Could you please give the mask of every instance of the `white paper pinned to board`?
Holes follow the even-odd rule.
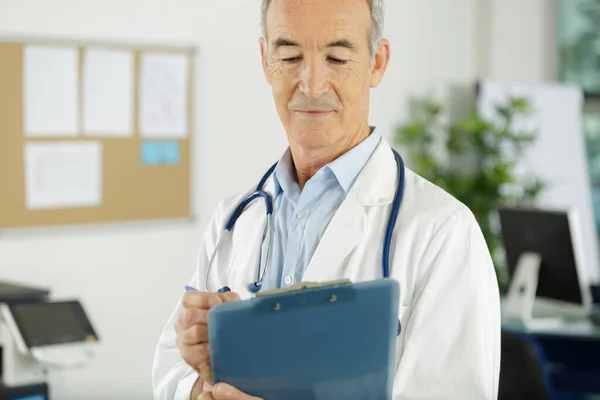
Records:
[[[28,210],[52,209],[86,207],[92,207],[100,204],[102,196],[102,159],[101,146],[99,142],[30,142],[25,145],[26,205]]]
[[[67,136],[72,137],[78,135],[78,89],[79,85],[78,72],[78,51],[76,47],[26,46],[24,51],[23,66],[23,77],[24,127],[25,135],[31,137]]]
[[[83,68],[83,130],[86,135],[126,137],[133,137],[134,67],[133,53],[128,51],[100,49],[88,49],[85,53]]]
[[[188,57],[184,54],[170,54],[146,53],[141,55],[140,66],[140,109],[140,135],[144,137],[185,138],[188,134],[187,120],[188,100],[187,96],[188,78]]]

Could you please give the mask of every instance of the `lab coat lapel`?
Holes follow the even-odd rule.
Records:
[[[366,215],[365,210],[354,192],[350,191],[347,196],[338,209],[327,228],[316,249],[312,259],[307,268],[302,281],[320,281],[337,279],[345,274],[345,265],[344,261],[348,255],[356,246],[363,237],[365,232],[366,224]]]
[[[303,281],[319,281],[339,279],[341,277],[352,279],[352,271],[348,271],[347,267],[350,259],[349,255],[361,240],[366,240],[365,236],[368,223],[367,218],[367,207],[387,207],[393,200],[396,186],[397,170],[393,154],[388,143],[383,138],[357,178],[355,183],[337,211],[325,232],[303,277]]]

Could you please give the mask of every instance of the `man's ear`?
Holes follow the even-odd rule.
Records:
[[[380,44],[375,54],[374,59],[370,80],[370,84],[371,88],[377,87],[382,80],[388,65],[390,58],[390,44],[386,39],[382,39]]]
[[[268,52],[267,43],[264,38],[261,37],[259,40],[261,54],[261,58],[264,76],[268,83],[271,84],[271,77],[268,68],[268,60],[267,62]]]

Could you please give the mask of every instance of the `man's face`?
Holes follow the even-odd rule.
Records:
[[[378,84],[383,73],[378,67],[376,62],[372,66],[369,42],[372,22],[368,2],[364,0],[273,0],[267,14],[267,43],[261,40],[261,48],[265,75],[272,88],[277,109],[291,144],[307,149],[341,146],[366,125],[369,110],[370,89]]]

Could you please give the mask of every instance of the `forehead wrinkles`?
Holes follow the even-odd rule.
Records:
[[[362,46],[363,37],[368,41],[368,35],[371,23],[368,8],[365,0],[365,11],[358,7],[355,0],[343,0],[344,7],[336,6],[332,3],[340,3],[336,0],[325,0],[317,1],[311,0],[285,1],[283,5],[275,0],[269,10],[267,22],[268,39],[271,41],[278,37],[283,37],[297,41],[304,41],[308,44],[315,41],[323,42],[331,40],[334,35],[344,35],[350,39],[354,39],[355,45]],[[320,1],[331,1],[320,13],[310,7],[318,7],[315,3],[324,4]],[[334,10],[329,10],[334,6]]]
[[[319,36],[322,32],[329,33],[334,33],[342,31],[349,33],[353,33],[357,28],[356,24],[349,18],[345,16],[332,19],[328,19],[326,22],[315,19],[304,18],[304,19],[289,20],[276,18],[269,34],[274,36],[279,35],[283,35],[291,33],[295,33],[300,34],[300,32],[304,31],[305,35]]]

